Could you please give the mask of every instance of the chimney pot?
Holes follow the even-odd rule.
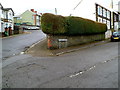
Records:
[[[37,11],[34,12],[37,13]]]
[[[31,9],[32,12],[34,12],[34,9]]]

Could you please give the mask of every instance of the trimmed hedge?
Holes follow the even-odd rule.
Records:
[[[105,24],[100,23],[92,21],[93,20],[84,19],[80,17],[75,17],[71,16],[65,17],[59,15],[55,15],[47,13],[46,13],[42,15],[41,20],[41,25],[43,32],[47,34],[58,35],[83,35],[95,34],[104,33],[107,31],[107,25]]]
[[[49,34],[54,34],[52,35],[57,34],[62,34],[66,33],[66,29],[64,25],[66,24],[65,17],[51,14],[47,13],[46,13],[42,15],[41,20],[41,25],[43,32]]]

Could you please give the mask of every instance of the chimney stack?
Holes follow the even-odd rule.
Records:
[[[31,9],[32,12],[34,12],[34,9]]]

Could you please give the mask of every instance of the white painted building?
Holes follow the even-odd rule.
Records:
[[[13,28],[13,23],[14,25],[13,19],[14,13],[12,9],[10,8],[5,8],[3,9],[4,11],[4,17],[5,27],[8,27],[6,28],[11,27]]]
[[[89,19],[96,21],[96,10],[95,5],[96,3],[102,6],[108,10],[112,12],[114,11],[116,13],[118,11],[117,4],[118,4],[117,0],[90,0],[90,2],[87,0],[79,0],[82,1],[79,5],[78,4],[77,2],[76,5],[78,5],[77,7],[72,10],[71,12],[72,16],[77,16]],[[118,29],[118,22],[115,22],[114,28],[115,30]],[[104,12],[103,10],[103,14],[104,16]],[[99,21],[102,22],[102,21],[103,20]],[[120,10],[120,7],[119,8]],[[109,30],[109,27],[108,28]]]
[[[118,8],[119,18],[118,27],[120,31],[120,0],[118,3]]]
[[[39,26],[40,28],[40,15],[37,14],[36,17],[36,26]]]
[[[11,27],[12,31],[14,28],[13,29],[14,26],[14,19],[13,21],[14,11],[13,12],[12,8],[4,8],[0,2],[0,32],[5,32],[5,28],[7,28]]]
[[[0,32],[3,32],[4,28],[4,23],[2,19],[4,18],[3,6],[2,6],[0,2]]]
[[[98,18],[98,22],[105,23],[107,23],[108,29],[106,33],[104,34],[106,34],[106,38],[110,38],[112,34],[111,28],[115,28],[113,29],[117,31],[119,27],[120,29],[120,21],[118,26],[118,22],[117,19],[114,14],[114,18],[113,15],[112,16],[113,11],[115,14],[118,14],[118,8],[116,8],[116,4],[118,4],[118,2],[116,1],[115,3],[115,0],[106,0],[106,2],[105,4],[104,2],[105,0],[90,0],[90,2],[87,0],[83,0],[79,6],[79,8],[78,6],[75,10],[74,8],[71,14],[74,16],[78,16],[89,19],[96,21],[96,15],[97,17],[96,12],[95,3],[96,5],[96,3],[100,5],[106,9],[103,9],[103,14],[103,19]],[[106,22],[105,17],[107,14],[107,18],[111,15],[111,21],[110,19],[111,23],[111,25],[109,21],[108,23],[108,20]],[[102,13],[102,10],[99,10],[102,8],[99,8],[98,11],[98,13],[101,13],[102,15],[101,11]],[[104,11],[109,10],[111,13],[112,14],[109,14]],[[120,11],[120,2],[119,0],[119,5],[118,5],[119,7],[119,13]],[[114,21],[113,23],[113,18],[114,20]]]

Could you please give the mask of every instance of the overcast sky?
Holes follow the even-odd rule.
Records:
[[[17,16],[18,13],[19,14],[23,13],[26,10],[34,9],[41,13],[55,13],[55,8],[57,8],[57,13],[60,15],[68,16],[68,15],[72,14],[76,16],[80,16],[83,17],[88,18],[93,15],[95,11],[94,12],[90,12],[94,9],[93,8],[95,9],[95,4],[94,4],[95,2],[109,9],[110,7],[109,8],[111,1],[112,0],[83,0],[81,4],[73,11],[73,8],[82,0],[0,0],[0,1],[4,8],[12,8]],[[115,4],[118,4],[118,1],[120,1],[120,0],[115,0],[113,0],[114,6],[114,8],[116,11],[118,6]]]

